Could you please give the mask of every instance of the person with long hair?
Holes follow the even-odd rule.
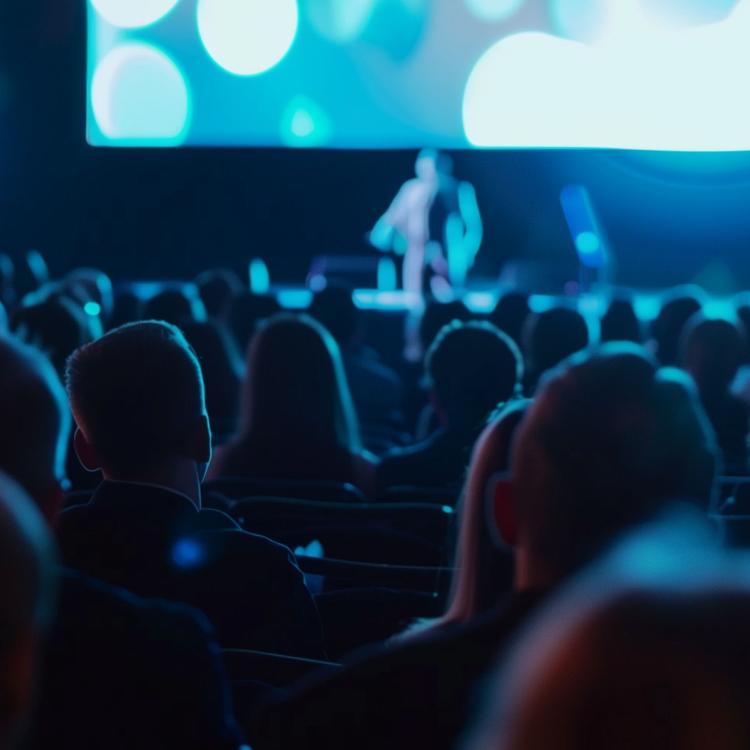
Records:
[[[325,328],[306,315],[279,314],[260,326],[249,347],[238,434],[225,446],[217,450],[209,478],[225,477],[304,481],[334,481],[354,484],[366,494],[371,494],[374,483],[375,460],[363,450],[358,423],[337,344]]]

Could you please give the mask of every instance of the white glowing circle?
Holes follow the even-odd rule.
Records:
[[[190,115],[190,97],[186,81],[174,62],[164,53],[150,45],[135,43],[114,48],[98,65],[93,77],[91,89],[91,104],[96,122],[103,135],[110,139],[176,145],[184,139]]]
[[[138,28],[150,25],[161,19],[176,6],[179,0],[90,0],[91,4],[100,16],[109,23],[119,28]]]
[[[504,21],[519,11],[526,0],[465,0],[467,7],[475,17],[483,21],[494,22]]]
[[[491,47],[477,62],[468,79],[464,93],[463,118],[465,136],[472,145],[487,147],[611,148],[674,151],[750,151],[750,100],[742,94],[746,86],[745,71],[750,68],[750,0],[743,0],[735,12],[722,22],[677,30],[649,28],[636,11],[613,16],[628,21],[615,25],[593,45],[540,33],[526,32],[508,36]]]
[[[218,65],[233,74],[243,76],[257,75],[266,72],[278,64],[289,51],[297,33],[299,18],[297,0],[198,0],[198,27],[201,39],[208,53]]]

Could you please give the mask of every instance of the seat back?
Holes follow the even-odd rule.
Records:
[[[301,498],[323,502],[356,503],[364,502],[365,498],[360,490],[350,484],[337,482],[322,481],[310,482],[267,479],[221,478],[204,483],[204,493],[217,493],[231,500],[236,500],[257,496],[283,498]]]
[[[237,502],[231,512],[245,530],[268,536],[293,548],[304,547],[314,540],[320,541],[326,557],[346,560],[407,565],[439,566],[445,564],[453,530],[454,511],[449,507],[426,504],[377,504],[325,503],[304,500],[255,497]]]

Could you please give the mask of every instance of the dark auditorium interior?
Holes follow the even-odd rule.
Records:
[[[0,17],[0,750],[337,750],[626,750],[750,749],[750,114],[744,73],[750,65],[750,0],[3,0]]]

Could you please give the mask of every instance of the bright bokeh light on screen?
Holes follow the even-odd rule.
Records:
[[[331,128],[329,119],[321,107],[309,98],[304,96],[298,96],[290,103],[284,114],[282,124],[282,138],[285,145],[301,147],[318,147],[326,145],[329,141]]]
[[[94,74],[91,90],[91,103],[97,125],[106,138],[141,145],[179,145],[184,139],[189,124],[190,112],[190,97],[186,81],[175,63],[160,50],[145,44],[128,44],[116,48],[100,62]]]
[[[179,0],[90,0],[92,5],[100,16],[112,25],[122,28],[138,28],[150,25],[160,20],[176,6]]]
[[[220,66],[232,74],[243,76],[251,76],[263,73],[276,66],[289,52],[297,32],[299,19],[297,0],[198,0],[198,27],[201,39],[211,58]]]
[[[484,21],[495,22],[506,20],[517,12],[523,5],[526,0],[465,0],[467,8],[479,19]]]
[[[339,43],[345,43],[352,42],[360,36],[369,22],[375,6],[375,0],[304,0],[305,13],[309,21],[320,34],[331,41]]]
[[[539,33],[520,33],[500,40],[481,57],[471,74],[465,90],[463,112],[465,133],[472,145],[490,147],[591,147],[678,151],[729,151],[750,149],[750,99],[745,95],[747,70],[750,66],[750,0],[744,0],[728,19],[714,24],[676,30],[652,24],[635,0],[613,1],[601,37],[592,45]]]

